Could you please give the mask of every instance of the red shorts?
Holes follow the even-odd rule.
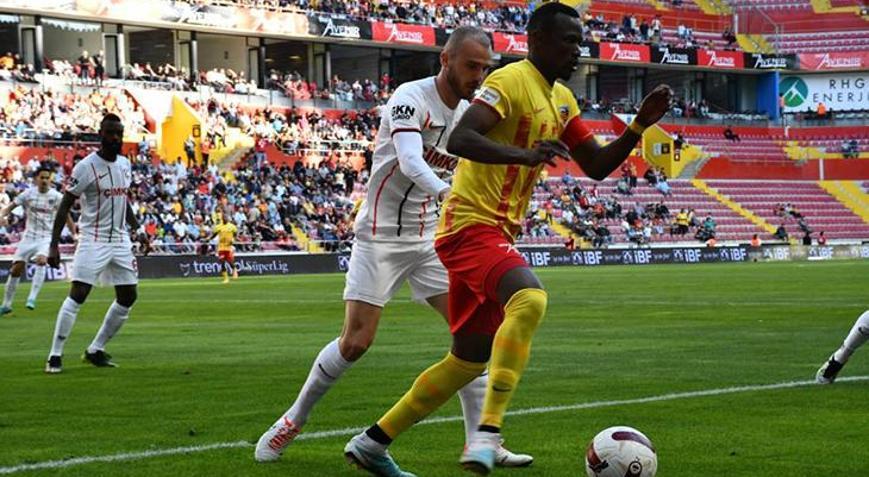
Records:
[[[234,252],[231,250],[226,250],[224,251],[218,251],[217,255],[219,259],[225,261],[230,262],[234,262]]]
[[[496,333],[504,318],[504,310],[497,297],[497,287],[504,274],[513,269],[529,265],[514,246],[511,239],[499,228],[487,225],[474,225],[465,228],[456,233],[436,241],[435,248],[443,264],[449,273],[449,303],[448,307],[450,330],[454,335],[459,332],[492,335]]]

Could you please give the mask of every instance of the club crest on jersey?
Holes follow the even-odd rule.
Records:
[[[391,116],[393,120],[409,120],[414,116],[415,112],[415,108],[411,106],[407,105],[394,105],[391,110]]]
[[[567,105],[563,105],[559,107],[559,111],[561,119],[563,122],[567,121],[567,120],[569,116],[569,108]]]
[[[493,89],[487,87],[482,89],[481,89],[476,98],[485,103],[493,106],[499,103],[501,99],[501,97],[499,93]]]

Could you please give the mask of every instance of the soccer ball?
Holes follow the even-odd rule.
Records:
[[[586,469],[588,477],[654,477],[657,469],[657,456],[654,446],[646,436],[634,428],[622,426],[616,426],[604,430],[597,434],[587,448],[586,457]]]

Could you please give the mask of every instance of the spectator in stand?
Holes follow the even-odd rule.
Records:
[[[843,158],[850,158],[855,159],[859,157],[859,144],[856,139],[852,139],[848,140],[848,139],[843,140],[841,147],[841,151],[843,155]]]
[[[823,120],[827,119],[827,107],[823,101],[822,101],[817,104],[817,107],[816,112],[818,120]]]
[[[681,150],[685,142],[685,140],[681,133],[677,132],[674,136],[674,150],[677,155],[681,153]]]
[[[78,75],[81,83],[85,84],[89,82],[90,69],[92,65],[92,61],[91,57],[85,49],[81,55],[78,59]]]
[[[683,236],[687,234],[690,226],[688,213],[685,209],[681,209],[679,213],[676,215],[673,230],[674,228],[674,233],[671,235],[678,235]]]
[[[721,37],[726,41],[726,49],[732,49],[737,42],[737,38],[732,29],[731,26],[727,25]]]
[[[657,174],[655,169],[653,166],[649,166],[645,172],[643,176],[646,181],[650,187],[654,187],[657,183],[658,177],[657,179]]]
[[[798,220],[798,227],[799,227],[801,231],[807,234],[811,234],[812,230],[809,226],[805,218],[806,217],[801,216]]]
[[[785,224],[781,223],[774,233],[773,237],[781,241],[788,241],[789,237],[789,236],[785,228]]]
[[[760,248],[762,244],[762,242],[759,236],[759,234],[754,234],[750,242],[750,246],[753,248]]]
[[[672,192],[669,184],[667,180],[667,176],[662,171],[659,175],[655,187],[660,193],[666,197],[672,196]]]
[[[732,142],[741,142],[739,135],[735,133],[730,125],[729,125],[724,129],[723,134],[725,138],[726,139]]]

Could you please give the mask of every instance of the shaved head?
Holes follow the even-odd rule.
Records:
[[[466,41],[473,41],[488,49],[492,48],[491,40],[488,34],[483,30],[479,28],[470,26],[461,26],[452,32],[444,48],[444,52],[451,56],[455,55]]]

